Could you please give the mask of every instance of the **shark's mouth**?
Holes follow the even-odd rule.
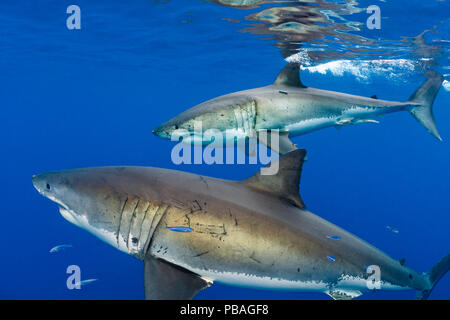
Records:
[[[203,146],[211,143],[214,142],[215,138],[213,137],[208,137],[202,134],[190,133],[182,136],[180,136],[180,140],[179,141],[184,143],[185,144],[190,144],[196,146]]]
[[[128,250],[127,245],[121,244],[120,246],[118,242],[118,237],[117,233],[111,231],[101,227],[96,227],[90,224],[88,218],[84,215],[77,214],[72,210],[71,210],[64,205],[60,205],[59,208],[60,213],[64,219],[80,228],[89,232],[97,237],[103,241],[113,246],[126,253],[130,253]],[[121,241],[125,244],[125,239]]]
[[[60,213],[66,220],[75,225],[81,227],[80,222],[75,218],[75,214],[70,210],[66,207],[62,205],[60,205],[59,208]]]

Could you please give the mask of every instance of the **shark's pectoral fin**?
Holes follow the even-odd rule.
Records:
[[[159,259],[152,257],[147,257],[144,261],[145,266],[144,268],[145,298],[148,300],[182,300],[191,299],[201,290],[209,287],[213,283],[203,279],[199,276],[191,272]]]
[[[257,141],[255,138],[251,137],[250,136],[247,140],[246,138],[244,143],[238,143],[237,145],[238,149],[245,153],[248,157],[252,157],[256,156],[256,151]]]
[[[298,149],[293,151],[292,151],[276,160],[260,171],[242,182],[247,186],[274,196],[291,204],[300,208],[306,208],[299,194],[299,185],[302,168],[306,155],[306,151],[302,149]],[[266,173],[267,167],[276,168],[276,172]]]
[[[326,291],[325,293],[335,300],[351,300],[358,297],[362,295],[362,292],[358,290],[340,289],[335,289],[337,288]]]
[[[281,155],[287,154],[291,151],[298,149],[294,143],[290,140],[289,136],[289,132],[283,131],[274,131],[267,132],[269,131],[258,131],[258,142],[263,144],[267,146],[267,147]]]
[[[286,154],[294,150],[298,149],[294,143],[290,140],[288,132],[280,132],[279,135],[279,146],[278,150],[274,150],[278,153],[282,155]]]

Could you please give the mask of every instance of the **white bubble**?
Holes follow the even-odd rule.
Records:
[[[442,85],[445,90],[450,91],[450,82],[448,80],[444,80]]]

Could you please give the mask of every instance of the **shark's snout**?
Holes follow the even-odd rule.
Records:
[[[171,135],[171,131],[164,125],[160,125],[162,126],[159,126],[152,131],[153,134],[161,138],[166,139],[170,139]]]
[[[183,128],[183,125],[178,123],[179,122],[170,121],[165,123],[155,128],[152,132],[155,135],[161,138],[171,140],[175,137],[177,138],[186,134],[188,131]]]
[[[51,190],[51,186],[45,174],[38,174],[32,176],[32,181],[33,185],[38,192],[42,194],[47,191],[47,192]]]
[[[63,180],[61,176],[56,173],[44,173],[40,174],[32,175],[32,182],[35,189],[43,196],[55,202],[61,206],[66,208],[66,206],[63,202],[62,192],[65,188]]]
[[[65,199],[61,191],[64,190],[64,183],[61,182],[62,180],[60,176],[56,173],[41,173],[43,174],[32,175],[32,182],[35,188],[41,195],[58,204],[59,210],[62,216],[70,222],[77,225],[79,224],[77,222],[69,212]]]

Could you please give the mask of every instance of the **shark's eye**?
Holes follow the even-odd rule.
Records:
[[[47,190],[50,190],[51,189],[50,184],[47,183],[46,186]]]
[[[174,126],[175,129],[179,129],[179,126],[177,125]]]

